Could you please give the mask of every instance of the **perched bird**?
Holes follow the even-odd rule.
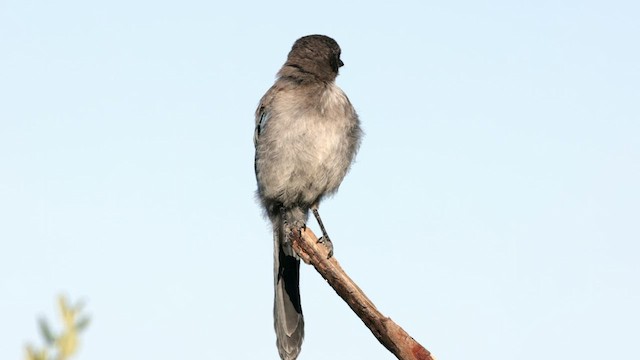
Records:
[[[299,292],[299,260],[292,248],[287,235],[292,228],[302,229],[306,226],[309,210],[313,212],[323,232],[322,241],[332,250],[332,246],[318,212],[318,205],[323,198],[336,192],[353,161],[361,141],[362,133],[357,114],[346,95],[335,83],[339,68],[344,65],[340,58],[341,50],[336,41],[324,35],[309,35],[299,39],[294,43],[285,63],[277,74],[277,80],[261,99],[255,115],[256,123],[254,138],[255,150],[255,170],[258,188],[257,193],[260,202],[273,226],[274,248],[274,280],[275,284],[274,319],[278,350],[282,360],[292,360],[298,357],[304,335],[304,325]]]

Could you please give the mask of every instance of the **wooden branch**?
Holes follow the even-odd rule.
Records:
[[[400,360],[435,360],[431,353],[416,341],[398,325],[389,318],[384,316],[366,296],[363,292],[347,275],[334,257],[327,259],[329,250],[323,245],[318,243],[318,239],[310,229],[306,228],[303,232],[294,231],[289,235],[292,241],[293,248],[304,262],[313,266],[337,293],[341,297],[366,325],[377,339],[383,345]]]

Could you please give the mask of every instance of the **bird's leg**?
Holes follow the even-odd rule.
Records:
[[[322,236],[318,241],[318,243],[322,243],[327,248],[329,252],[327,258],[331,258],[333,254],[333,245],[327,233],[318,211],[318,207],[315,203],[311,208],[314,215],[320,227],[322,232]]]

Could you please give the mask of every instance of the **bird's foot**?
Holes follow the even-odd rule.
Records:
[[[292,222],[291,223],[286,221],[285,220],[284,226],[285,234],[287,234],[287,240],[289,240],[293,235],[294,237],[295,232],[299,235],[304,231],[306,230],[306,224],[304,221],[300,220],[296,220]]]
[[[333,255],[333,244],[329,237],[326,235],[321,237],[320,237],[317,242],[325,246],[328,250],[327,260],[328,259],[330,259]]]

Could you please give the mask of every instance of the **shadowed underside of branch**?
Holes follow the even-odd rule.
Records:
[[[302,231],[293,231],[289,236],[292,241],[292,246],[296,252],[305,263],[311,264],[366,325],[377,339],[383,345],[400,360],[435,360],[431,353],[416,341],[398,325],[389,318],[384,316],[366,296],[363,292],[347,275],[334,257],[327,259],[328,251],[326,247],[318,243],[318,239],[310,229],[306,228]]]

